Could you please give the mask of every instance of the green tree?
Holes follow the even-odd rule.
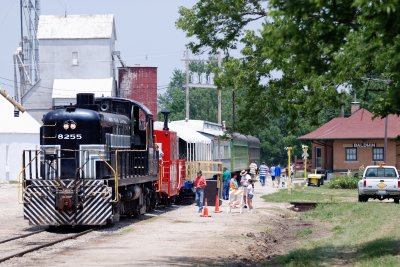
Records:
[[[158,96],[158,109],[159,111],[158,118],[163,118],[161,112],[163,110],[169,110],[170,114],[169,119],[173,121],[176,120],[181,120],[185,119],[185,92],[184,88],[185,84],[185,73],[177,69],[176,68],[173,72],[171,80],[167,88],[166,92]]]
[[[352,1],[338,0],[320,0],[316,1],[300,0],[273,0],[265,2],[253,0],[206,0],[198,2],[192,9],[181,7],[177,27],[184,30],[189,37],[197,37],[188,45],[195,53],[210,47],[212,52],[222,49],[226,51],[237,48],[239,43],[243,46],[242,53],[244,57],[236,62],[240,69],[238,77],[228,77],[234,80],[236,94],[241,89],[246,100],[274,101],[275,108],[269,111],[275,114],[285,112],[289,119],[287,127],[297,127],[296,119],[306,116],[310,118],[311,125],[317,125],[324,106],[339,106],[343,100],[342,94],[337,92],[338,87],[347,85],[351,94],[355,93],[359,90],[365,90],[365,80],[370,78],[376,81],[383,81],[384,85],[379,93],[371,93],[365,101],[373,99],[373,103],[369,102],[364,104],[369,106],[375,114],[384,115],[391,113],[400,113],[400,86],[399,82],[400,46],[399,38],[400,22],[400,3],[394,0],[378,1],[356,0]],[[245,28],[251,22],[259,19],[264,20],[260,32],[251,31]],[[245,111],[237,113],[248,118],[252,117],[254,110],[242,106],[239,98],[238,108]],[[275,80],[272,74],[275,70],[282,73],[282,77]],[[269,78],[268,86],[259,82]]]

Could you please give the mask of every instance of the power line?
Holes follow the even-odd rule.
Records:
[[[50,87],[40,85],[36,87],[38,88],[49,89],[53,90],[56,89],[59,91],[69,92],[71,90],[65,89]],[[166,89],[170,86],[168,85],[159,85],[161,86],[157,86],[157,91],[164,90],[162,89]],[[14,82],[14,80],[8,78],[2,77],[0,75],[0,79],[12,82]],[[5,85],[3,86],[8,86],[12,88],[14,85],[15,84],[10,84],[2,82],[0,82],[0,84]],[[32,85],[28,83],[16,82],[20,85]],[[143,85],[149,85],[154,83],[140,83]]]

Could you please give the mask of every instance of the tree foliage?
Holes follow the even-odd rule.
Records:
[[[240,62],[242,75],[253,71],[254,81],[271,78],[271,73],[277,70],[282,73],[282,78],[269,81],[267,99],[281,99],[278,111],[290,110],[290,122],[302,116],[320,113],[322,102],[326,105],[338,105],[342,99],[336,88],[346,84],[352,93],[357,91],[366,79],[386,81],[382,92],[375,94],[376,98],[373,104],[369,103],[374,112],[379,115],[385,115],[389,113],[400,113],[399,56],[400,4],[397,0],[378,1],[356,0],[352,1],[342,0],[318,0],[314,1],[302,0],[272,0],[267,2],[238,0],[206,0],[198,2],[193,8],[180,8],[180,17],[177,22],[178,28],[183,29],[189,37],[196,37],[188,46],[195,52],[210,47],[212,52],[220,49],[227,50],[238,47],[238,42],[245,46],[242,52],[245,57]],[[258,19],[263,20],[262,28],[259,33],[246,30],[247,24]],[[259,84],[257,89],[251,83],[251,91],[256,94],[264,90],[265,86]],[[368,94],[374,94],[372,89]]]
[[[308,132],[340,114],[341,106],[347,107],[354,97],[378,116],[384,116],[391,113],[400,114],[400,34],[400,2],[396,0],[377,1],[365,0],[272,0],[268,1],[248,0],[201,0],[191,8],[180,7],[180,17],[176,23],[177,27],[185,31],[192,41],[187,45],[194,53],[207,51],[214,53],[220,49],[226,52],[222,70],[214,80],[220,87],[233,93],[235,110],[232,123],[233,129],[259,136],[262,141],[264,153],[270,154],[278,160],[283,157],[281,150],[274,151],[276,146],[280,147],[294,144],[297,136]],[[230,51],[241,46],[241,58],[232,58]],[[261,27],[256,30],[249,28],[250,24],[257,20],[263,21]],[[301,154],[300,148],[295,153]]]

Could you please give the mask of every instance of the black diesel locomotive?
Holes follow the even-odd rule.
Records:
[[[156,190],[158,161],[158,152],[154,149],[153,130],[153,120],[151,112],[143,105],[132,100],[110,97],[94,98],[94,94],[78,94],[76,105],[56,108],[44,115],[40,135],[40,150],[35,151],[27,150],[23,152],[24,169],[21,173],[22,179],[24,216],[32,225],[102,225],[118,221],[121,215],[132,215],[137,216],[155,208],[157,200]]]

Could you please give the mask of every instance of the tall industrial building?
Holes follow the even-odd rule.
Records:
[[[116,96],[116,71],[114,59],[116,35],[114,15],[110,14],[103,15],[74,15],[58,16],[48,15],[39,17],[37,37],[39,44],[39,59],[40,79],[35,85],[22,95],[21,101],[24,106],[36,120],[41,121],[43,115],[55,105],[63,105],[75,102],[76,93],[91,92],[98,96]]]

